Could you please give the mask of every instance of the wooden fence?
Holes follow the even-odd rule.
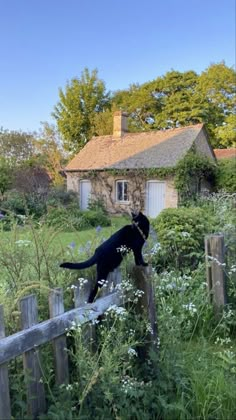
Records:
[[[205,237],[205,247],[206,269],[207,284],[210,301],[213,305],[215,310],[216,316],[220,312],[222,307],[227,304],[227,290],[226,285],[225,264],[225,258],[226,250],[224,240],[224,236],[219,234],[214,235],[209,235]]]
[[[58,288],[51,291],[49,297],[49,307],[50,319],[43,322],[38,323],[38,317],[37,300],[35,295],[27,296],[20,300],[19,305],[22,331],[16,333],[10,336],[5,337],[3,305],[0,305],[0,420],[6,420],[11,419],[11,404],[10,399],[8,369],[7,362],[21,355],[23,356],[23,367],[26,380],[28,414],[33,418],[46,411],[46,402],[44,386],[41,380],[42,375],[40,359],[40,351],[39,346],[52,341],[54,353],[56,383],[59,385],[69,383],[68,354],[66,350],[66,337],[65,333],[71,326],[72,320],[80,324],[84,324],[96,319],[100,316],[112,305],[121,305],[124,303],[120,293],[116,289],[117,284],[121,283],[121,275],[119,270],[116,271],[110,274],[108,280],[108,287],[102,287],[102,296],[91,304],[86,304],[90,291],[89,281],[83,288],[78,287],[74,289],[74,309],[64,312],[63,293],[62,289]],[[154,300],[152,284],[150,280],[150,268],[135,267],[133,273],[135,282],[139,289],[143,290],[142,304],[138,307],[139,313],[143,312],[149,319],[153,332],[149,342],[149,346],[157,340],[157,324],[154,306]],[[110,294],[109,288],[113,283],[113,290]]]
[[[108,287],[103,286],[101,296],[92,304],[85,304],[90,292],[89,282],[82,288],[78,287],[74,289],[74,309],[64,312],[63,293],[62,289],[58,288],[51,291],[49,297],[49,307],[50,319],[43,322],[38,323],[37,299],[35,295],[27,296],[20,300],[19,305],[22,331],[16,333],[10,336],[5,337],[3,305],[0,305],[0,420],[6,420],[11,419],[11,406],[9,390],[8,362],[19,356],[23,355],[23,365],[26,381],[28,414],[34,418],[46,411],[46,402],[44,386],[40,379],[42,377],[39,346],[49,342],[53,344],[55,367],[55,376],[57,385],[69,383],[68,354],[66,350],[66,338],[65,333],[71,326],[72,321],[84,324],[96,319],[100,316],[112,305],[124,305],[123,299],[115,287],[121,282],[120,270],[117,270],[109,275]],[[218,313],[221,307],[227,303],[225,272],[225,254],[224,237],[220,235],[210,235],[205,238],[207,280],[209,296]],[[152,332],[148,338],[148,343],[141,356],[145,358],[150,348],[157,341],[157,324],[154,300],[154,294],[151,279],[151,267],[133,267],[132,276],[137,289],[142,290],[143,294],[139,300],[136,309],[140,314],[145,315],[150,323]],[[112,283],[114,287],[110,294],[109,288]]]

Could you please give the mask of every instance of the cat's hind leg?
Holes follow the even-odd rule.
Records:
[[[96,284],[92,291],[91,291],[88,299],[88,303],[92,303],[97,295],[98,289],[102,287],[103,283],[107,278],[109,273],[109,270],[103,267],[101,267],[97,266],[97,275]]]

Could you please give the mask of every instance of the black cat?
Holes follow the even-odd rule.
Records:
[[[126,250],[132,250],[134,255],[136,265],[146,266],[147,264],[144,262],[142,254],[142,248],[146,239],[148,238],[149,232],[149,222],[146,216],[139,212],[138,214],[132,213],[132,224],[125,226],[116,232],[96,249],[94,255],[86,261],[79,263],[74,263],[66,262],[61,264],[60,267],[70,269],[82,269],[87,268],[97,263],[97,271],[96,284],[89,296],[88,302],[92,303],[100,286],[101,288],[101,280],[106,280],[108,276],[109,272],[111,272],[120,265]]]

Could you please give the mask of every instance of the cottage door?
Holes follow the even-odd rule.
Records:
[[[153,218],[157,216],[165,207],[165,182],[152,181],[148,181],[147,184],[146,212],[149,217]]]
[[[88,207],[90,197],[91,193],[91,182],[88,180],[81,180],[80,183],[80,209],[82,210],[86,210]]]

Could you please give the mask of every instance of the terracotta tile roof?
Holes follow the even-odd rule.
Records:
[[[114,138],[113,135],[93,137],[85,146],[69,163],[66,167],[64,171],[99,170],[112,168],[123,169],[125,168],[130,169],[136,168],[166,167],[174,166],[185,154],[191,147],[202,128],[204,124],[198,124],[180,128],[157,131],[153,131],[138,133],[126,133],[122,138]]]
[[[227,149],[214,149],[214,152],[217,159],[221,159],[234,158],[232,157],[236,158],[236,148],[229,148]]]

